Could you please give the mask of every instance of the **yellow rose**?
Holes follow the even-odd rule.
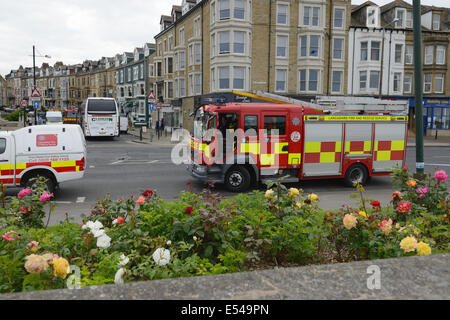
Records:
[[[295,197],[299,195],[299,190],[296,188],[290,188],[288,194],[289,197]]]
[[[408,236],[410,237],[405,237],[405,238],[401,240],[400,245],[401,249],[404,250],[405,253],[415,251],[417,247],[417,240],[414,238],[416,237]]]
[[[25,268],[29,273],[38,274],[43,272],[48,269],[48,264],[46,260],[42,256],[33,254],[26,257],[27,260],[25,264]]]
[[[274,191],[270,189],[271,190],[267,190],[265,194],[265,196],[268,200],[269,199],[273,198]]]
[[[300,208],[304,205],[303,204],[302,202],[296,202],[296,207]]]
[[[65,278],[69,272],[70,268],[69,269],[69,264],[67,260],[63,258],[56,258],[58,259],[54,259],[53,262],[54,273],[56,276],[60,276],[63,278]]]
[[[316,194],[312,193],[308,195],[308,199],[313,202],[321,201],[320,200],[320,199]]]
[[[420,256],[426,255],[430,255],[431,253],[431,248],[428,244],[423,242],[419,242],[416,247],[418,255],[422,255]]]
[[[350,214],[346,214],[344,217],[343,222],[344,226],[349,230],[355,227],[356,227],[357,222],[357,218],[354,216]]]
[[[367,215],[365,211],[359,211],[359,213],[358,211],[359,215],[363,216],[367,218]]]

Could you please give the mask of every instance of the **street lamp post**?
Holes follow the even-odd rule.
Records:
[[[36,58],[35,51],[35,47],[33,44],[33,90],[34,88],[33,92],[36,88],[36,82],[35,65],[35,56]],[[34,121],[36,126],[37,124],[37,110],[38,109],[34,108]],[[46,58],[50,59],[52,57],[48,55],[43,55],[45,56],[37,56],[40,57]]]
[[[379,88],[379,99],[383,98],[382,97],[382,91],[383,75],[384,55],[384,45],[385,33],[385,29],[389,26],[395,23],[401,19],[396,18],[388,24],[382,27],[382,35],[381,54],[381,67],[380,71]],[[389,93],[389,89],[388,87],[388,91]],[[391,54],[390,51],[389,54]]]

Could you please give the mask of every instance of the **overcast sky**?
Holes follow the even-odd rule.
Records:
[[[172,5],[180,5],[183,0],[30,0],[0,0],[0,74],[5,75],[13,69],[17,69],[20,65],[32,67],[32,45],[36,45],[38,55],[51,55],[51,59],[36,58],[36,65],[40,67],[43,62],[47,62],[53,65],[57,61],[62,61],[67,64],[80,63],[87,59],[99,59],[104,56],[110,56],[127,51],[132,52],[136,46],[142,47],[145,42],[154,42],[154,37],[159,31],[159,23],[161,14],[170,14]],[[432,4],[438,6],[450,6],[450,0],[422,0],[422,4]],[[371,0],[382,5],[391,1],[390,0]],[[362,3],[366,0],[352,0],[353,5]]]

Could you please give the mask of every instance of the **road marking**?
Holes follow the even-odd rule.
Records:
[[[68,201],[55,201],[55,203],[60,204],[71,204],[74,202]]]
[[[439,166],[450,167],[450,164],[427,164],[427,163],[424,165],[429,166]]]
[[[89,168],[95,168],[95,166],[91,166],[93,165],[89,166]]]
[[[76,201],[76,203],[84,203],[84,202],[86,198],[87,197],[78,197]]]
[[[119,164],[123,162],[125,160],[121,160],[113,162],[112,161],[111,165]]]
[[[149,161],[146,163],[151,164],[158,162],[160,160],[151,160],[153,161]]]

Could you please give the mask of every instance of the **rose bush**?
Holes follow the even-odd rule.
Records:
[[[45,228],[45,207],[53,208],[52,197],[42,189],[20,191],[18,197],[1,197],[3,205],[0,210],[0,292],[5,292],[65,288],[71,278],[70,265],[80,270],[80,286],[127,283],[126,282],[235,272],[280,266],[287,266],[430,254],[449,251],[449,204],[446,172],[440,172],[420,178],[413,178],[405,169],[397,169],[394,175],[397,191],[393,193],[391,204],[383,207],[378,199],[365,199],[365,189],[358,184],[355,196],[359,198],[359,206],[355,208],[348,206],[328,212],[321,209],[319,195],[284,186],[281,180],[267,183],[267,192],[256,191],[226,199],[206,189],[201,193],[182,192],[178,201],[167,202],[160,198],[156,190],[146,190],[140,195],[114,201],[108,195],[97,203],[81,224],[65,222]]]

